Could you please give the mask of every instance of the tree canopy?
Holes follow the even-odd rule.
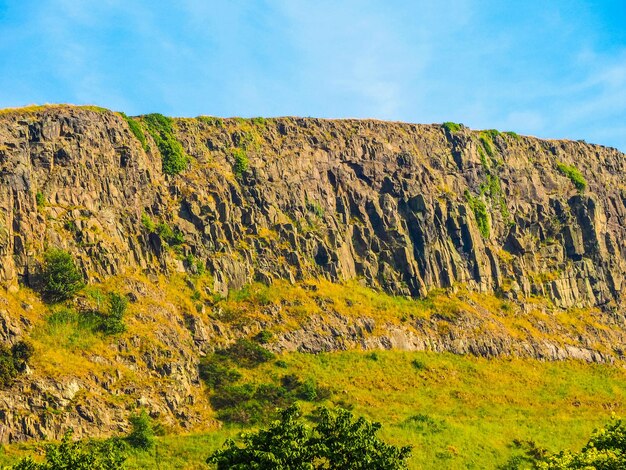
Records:
[[[207,459],[207,463],[217,464],[217,470],[233,469],[238,470],[249,469],[266,470],[280,468],[286,470],[380,470],[406,469],[406,461],[411,451],[411,447],[397,447],[383,442],[376,435],[381,426],[379,423],[372,423],[362,417],[355,419],[349,411],[340,409],[333,411],[326,408],[318,408],[314,414],[315,425],[311,427],[303,419],[300,410],[293,406],[282,412],[280,420],[273,423],[268,429],[243,435],[241,444],[229,439],[223,448],[215,452]]]

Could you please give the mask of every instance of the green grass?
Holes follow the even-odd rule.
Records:
[[[374,354],[354,351],[313,355],[293,353],[280,356],[281,367],[272,361],[244,371],[248,379],[264,380],[287,373],[295,373],[314,378],[320,385],[329,387],[333,392],[326,405],[351,408],[353,413],[383,423],[381,437],[390,443],[414,446],[409,468],[484,469],[495,468],[519,451],[512,444],[514,439],[534,441],[552,451],[565,448],[578,449],[585,443],[593,429],[606,423],[613,412],[624,412],[626,371],[622,365],[595,365],[572,361],[556,362],[510,359],[488,359],[422,352],[379,351]],[[129,469],[154,468],[201,469],[205,458],[229,437],[236,437],[245,427],[226,425],[217,431],[204,434],[160,437],[154,450],[147,452],[132,452],[129,461]],[[20,446],[6,446],[0,454],[0,465],[9,463],[26,450],[32,450],[32,445]],[[301,403],[306,413],[317,404]]]
[[[583,193],[587,186],[587,182],[582,174],[575,166],[566,164],[561,162],[557,162],[557,168],[560,173],[569,178],[579,192]]]
[[[158,148],[162,158],[162,168],[163,172],[169,175],[176,175],[183,171],[187,166],[189,159],[180,143],[175,136],[173,120],[170,118],[157,113],[154,113],[143,116],[143,121],[146,126],[148,131],[153,138]]]
[[[490,219],[488,210],[486,205],[484,201],[479,197],[474,197],[466,190],[465,195],[466,199],[474,213],[476,222],[478,227],[479,231],[484,238],[489,238],[491,229]]]
[[[457,123],[451,122],[443,122],[442,127],[450,133],[452,134],[458,132],[462,129],[462,125]]]
[[[124,113],[120,111],[120,114],[128,124],[130,130],[140,143],[145,151],[148,151],[149,149],[148,143],[144,133],[140,122],[128,116]]]

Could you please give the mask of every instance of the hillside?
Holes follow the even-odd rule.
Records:
[[[219,426],[198,373],[199,358],[236,340],[268,332],[267,348],[275,352],[317,353],[355,349],[450,352],[478,356],[616,363],[622,368],[626,330],[623,299],[626,264],[626,157],[616,150],[582,142],[544,140],[494,131],[474,131],[458,125],[420,125],[373,121],[290,118],[252,119],[129,117],[98,108],[51,106],[0,111],[0,284],[0,340],[9,345],[26,338],[36,349],[26,372],[0,394],[0,442],[59,437],[70,424],[79,435],[110,434],[126,429],[128,414],[143,405],[171,431],[212,429]],[[106,337],[73,320],[50,322],[50,316],[62,310],[41,300],[41,264],[48,249],[57,247],[71,253],[89,284],[67,308],[78,313],[100,308],[109,292],[129,297],[126,332]]]

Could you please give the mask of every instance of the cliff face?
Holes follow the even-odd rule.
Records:
[[[276,278],[295,280],[320,275],[333,280],[360,278],[368,285],[394,294],[424,296],[431,289],[461,284],[482,292],[499,291],[508,297],[547,296],[560,307],[619,305],[626,271],[626,184],[624,155],[616,150],[579,142],[549,141],[506,134],[480,133],[463,129],[454,133],[437,125],[416,125],[370,121],[331,121],[287,118],[249,121],[242,120],[182,119],[175,121],[176,136],[191,157],[189,168],[176,177],[163,176],[159,151],[148,136],[151,152],[145,152],[120,115],[69,107],[54,107],[25,112],[6,112],[0,119],[0,278],[5,283],[30,282],[44,246],[63,246],[75,253],[92,280],[138,268],[152,272],[191,269],[165,248],[164,238],[142,226],[142,213],[184,234],[183,255],[191,254],[214,274],[215,290],[223,294],[256,279],[267,283]],[[557,167],[560,163],[576,166],[589,185],[581,194]]]
[[[0,284],[0,340],[11,344],[24,336],[35,341],[35,358],[30,370],[11,389],[0,391],[0,442],[60,436],[70,424],[80,435],[109,434],[124,428],[129,411],[141,404],[170,426],[196,429],[211,423],[212,416],[198,374],[198,357],[218,346],[265,329],[274,331],[273,350],[314,352],[353,348],[449,351],[487,356],[510,355],[550,359],[576,358],[588,361],[612,361],[623,358],[626,333],[623,299],[626,268],[626,157],[616,150],[580,142],[548,141],[492,131],[480,132],[463,128],[352,120],[337,121],[288,118],[251,120],[204,118],[171,120],[175,137],[189,157],[188,167],[175,177],[162,172],[162,156],[144,118],[136,118],[140,132],[134,135],[125,117],[105,110],[57,106],[0,112]],[[49,309],[26,286],[37,287],[39,263],[48,246],[70,250],[91,283],[129,295],[132,301],[126,333],[79,347],[55,344],[64,336],[46,336],[45,326]],[[391,294],[427,300],[412,301],[375,295],[368,287]],[[256,282],[245,296],[226,297],[229,292]],[[273,285],[267,293],[255,294],[261,285]]]

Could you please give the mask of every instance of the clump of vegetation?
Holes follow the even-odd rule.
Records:
[[[482,133],[481,131],[479,138],[483,148],[486,153],[490,158],[494,158],[495,156],[495,152],[493,148],[493,146],[492,135],[484,131]]]
[[[9,469],[13,470],[123,470],[126,457],[123,441],[115,438],[99,441],[72,441],[71,438],[73,433],[70,429],[64,436],[60,444],[49,444],[45,446],[45,460],[40,463],[36,462],[30,457],[26,457]]]
[[[323,207],[318,203],[320,202],[307,200],[306,203],[307,210],[311,212],[316,216],[321,219],[323,219],[325,213]]]
[[[506,200],[503,193],[499,176],[491,174],[487,174],[486,182],[480,185],[480,192],[490,199],[490,201],[498,207],[504,221],[507,225],[511,223],[510,213],[506,204]]]
[[[235,162],[233,167],[233,171],[236,176],[240,178],[247,170],[249,165],[247,154],[245,149],[239,148],[232,149],[232,154],[234,158]]]
[[[173,229],[169,227],[166,223],[162,222],[157,224],[155,228],[156,233],[170,246],[176,246],[184,244],[184,236],[182,232],[177,228]]]
[[[181,245],[185,242],[183,233],[177,228],[172,229],[167,223],[163,222],[156,223],[149,215],[144,212],[141,217],[141,222],[144,228],[150,233],[155,233],[171,247],[175,247]]]
[[[131,426],[131,430],[125,441],[133,448],[143,450],[149,450],[154,447],[155,441],[155,430],[151,418],[143,408],[140,413],[131,416],[129,419]]]
[[[38,191],[35,196],[36,203],[38,208],[42,208],[45,207],[46,201],[45,197],[43,193]]]
[[[564,450],[557,453],[551,453],[539,446],[533,441],[513,442],[516,446],[524,449],[524,454],[512,457],[503,467],[509,470],[520,470],[524,468],[530,468],[538,470],[556,470],[621,469],[626,468],[626,425],[620,420],[616,420],[593,432],[592,436],[580,452],[574,452],[570,450]]]
[[[274,359],[275,355],[260,345],[246,339],[239,339],[226,349],[218,352],[219,355],[225,356],[234,361],[239,365],[246,368],[253,368],[262,363],[268,362]]]
[[[144,212],[143,214],[142,212],[141,220],[142,224],[147,231],[151,233],[155,233],[156,231],[156,225],[150,216]]]
[[[581,173],[575,166],[566,164],[561,162],[557,162],[557,168],[560,173],[569,178],[579,192],[584,192],[587,186],[587,183],[584,177]]]
[[[162,158],[162,166],[163,172],[169,175],[174,175],[178,174],[186,168],[188,163],[188,157],[185,153],[181,144],[176,138],[174,132],[172,119],[157,113],[143,116],[143,120],[147,127],[148,131],[156,143]]]
[[[199,366],[200,377],[211,390],[210,403],[221,421],[248,424],[268,421],[275,415],[276,409],[290,406],[298,400],[311,401],[321,401],[330,397],[330,390],[317,384],[312,378],[303,381],[295,374],[284,374],[278,381],[261,383],[250,381],[239,383],[244,375],[236,368],[240,367],[251,369],[273,360],[274,355],[258,344],[242,338],[228,348],[218,351],[202,359]],[[288,367],[285,362],[281,367]]]
[[[261,344],[266,344],[270,342],[273,338],[273,336],[274,336],[272,332],[267,330],[263,330],[258,333],[258,334],[254,336],[254,340]]]
[[[507,131],[503,133],[511,137],[515,140],[519,141],[522,138],[515,132],[511,131]]]
[[[115,292],[114,292],[109,294],[108,303],[109,301],[109,306],[108,311],[104,314],[100,314],[101,320],[98,330],[102,331],[104,334],[111,335],[122,333],[126,330],[126,326],[123,321],[128,305],[128,298]]]
[[[42,293],[45,300],[51,303],[56,303],[68,300],[74,297],[77,292],[83,288],[85,284],[83,275],[78,269],[71,254],[64,250],[52,248],[48,250],[44,255],[44,262],[41,276],[42,284]]]
[[[242,376],[240,372],[232,366],[230,362],[224,357],[220,355],[211,355],[201,359],[199,366],[199,374],[201,378],[210,389],[216,390],[228,385],[232,384],[238,381]]]
[[[452,134],[458,132],[462,129],[462,124],[451,122],[443,122],[442,127],[450,133]]]
[[[316,410],[316,425],[311,427],[303,421],[301,412],[294,406],[283,411],[279,421],[272,424],[268,429],[244,435],[240,445],[229,439],[223,448],[211,454],[207,460],[208,464],[216,464],[218,470],[240,468],[329,469],[386,469],[390,470],[407,468],[407,460],[411,453],[411,447],[397,447],[386,443],[378,438],[377,434],[381,427],[380,423],[371,423],[363,417],[355,419],[349,411],[339,409],[334,412],[322,407]]]
[[[222,118],[210,116],[199,116],[195,118],[201,122],[220,128],[224,128],[224,121]]]
[[[26,370],[27,363],[32,356],[34,352],[33,346],[29,343],[24,341],[19,341],[10,348],[0,344],[0,389],[9,387],[20,374]]]
[[[191,252],[185,256],[184,260],[186,264],[188,270],[189,270],[194,274],[200,275],[204,274],[206,270],[206,266],[204,261],[195,257]],[[195,299],[198,300],[200,299]]]
[[[470,207],[474,213],[478,228],[481,234],[485,238],[489,238],[490,234],[490,223],[489,214],[485,202],[479,197],[473,197],[466,189],[465,195],[466,199],[469,203]]]
[[[54,341],[55,345],[71,350],[78,349],[85,349],[92,344],[97,335],[113,335],[123,333],[126,329],[124,318],[128,304],[128,299],[122,295],[114,292],[108,294],[106,309],[101,309],[99,297],[102,295],[98,293],[98,305],[94,308],[80,311],[70,308],[62,308],[54,310],[46,319],[46,324],[43,330],[44,335]]]
[[[140,143],[142,147],[147,152],[149,149],[148,143],[144,133],[140,122],[128,116],[124,113],[120,111],[120,114],[128,124],[130,130]]]

